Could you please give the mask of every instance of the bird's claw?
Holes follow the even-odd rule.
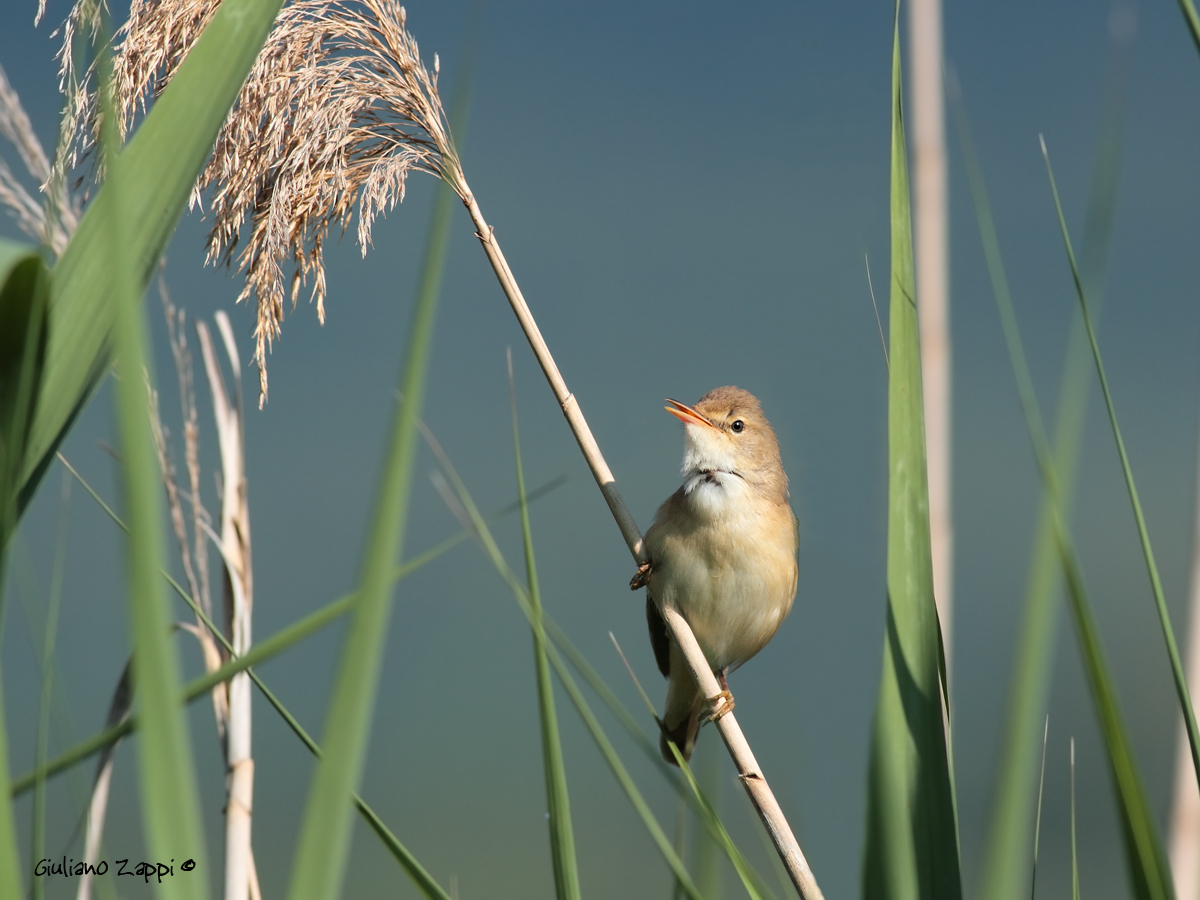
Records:
[[[639,565],[637,570],[629,585],[631,590],[637,590],[647,585],[649,580],[652,569],[650,563],[646,562]]]
[[[727,688],[707,700],[707,707],[701,714],[704,722],[715,722],[733,710],[735,705],[733,695]]]

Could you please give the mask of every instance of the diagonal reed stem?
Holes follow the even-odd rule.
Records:
[[[570,393],[499,246],[474,197],[467,188],[464,178],[461,192],[485,253],[545,375],[632,555],[639,566],[647,561],[642,536],[619,492],[612,474],[574,396]],[[813,873],[734,716],[730,711],[714,721],[738,770],[739,779],[755,807],[802,900],[825,900]],[[663,611],[668,631],[683,651],[691,672],[707,702],[715,705],[723,693],[687,622],[673,609],[667,607]]]

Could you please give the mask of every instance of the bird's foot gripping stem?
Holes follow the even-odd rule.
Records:
[[[630,590],[637,590],[647,585],[649,580],[652,569],[650,563],[646,562],[640,564],[634,576],[630,582]]]
[[[706,706],[701,712],[702,723],[715,722],[733,710],[735,705],[733,694],[726,688],[707,700]]]

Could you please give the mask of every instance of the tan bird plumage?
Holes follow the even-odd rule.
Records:
[[[701,698],[678,645],[669,637],[660,610],[670,604],[687,620],[709,664],[724,684],[724,675],[757,654],[771,639],[788,613],[796,593],[798,534],[775,434],[754,395],[735,387],[722,387],[709,392],[694,407],[669,399],[667,409],[685,424],[684,484],[660,507],[645,539],[650,568],[633,579],[632,586],[646,585],[649,632],[659,669],[669,681],[660,746],[665,760],[675,762],[666,741],[673,740],[686,759],[690,757],[700,722]]]

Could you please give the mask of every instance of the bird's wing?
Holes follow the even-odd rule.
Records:
[[[655,601],[647,589],[646,608],[646,613],[651,643],[659,670],[664,677],[669,677],[670,671],[670,640],[665,621],[659,610]]]
[[[646,579],[646,612],[651,642],[659,670],[664,677],[670,677],[670,652],[671,642],[665,621],[659,609],[653,593],[654,587],[650,584],[649,573]],[[680,505],[684,503],[685,492],[682,486],[673,494],[667,498],[657,511],[654,522],[645,534],[645,544],[649,563],[653,572],[655,567],[663,564],[662,545],[671,529],[665,524]]]

